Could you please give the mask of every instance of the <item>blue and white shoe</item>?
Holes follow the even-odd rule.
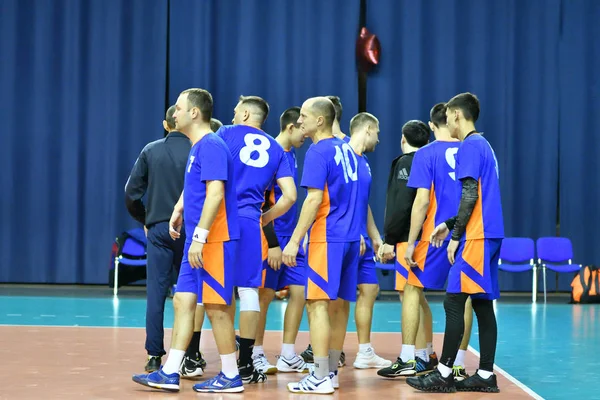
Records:
[[[332,383],[332,379],[330,375],[327,376],[322,379],[317,379],[313,372],[298,382],[288,383],[287,387],[290,392],[295,393],[318,394],[331,394],[335,392],[335,390]]]
[[[169,375],[165,374],[161,368],[157,371],[147,374],[133,375],[132,380],[137,383],[148,387],[160,389],[171,392],[178,392],[180,389],[179,382],[180,384],[180,377],[177,372]]]
[[[226,377],[221,371],[218,375],[204,382],[193,385],[193,390],[197,392],[206,393],[212,393],[216,392],[227,393],[236,393],[243,392],[244,388],[242,380],[239,374],[231,379]]]

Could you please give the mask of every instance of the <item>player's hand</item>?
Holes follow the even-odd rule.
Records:
[[[180,238],[180,233],[183,221],[183,210],[176,207],[173,211],[172,215],[169,222],[169,234],[173,240]]]
[[[277,247],[271,248],[268,249],[268,264],[273,270],[277,271],[281,268],[282,258],[282,251],[281,249],[278,245]]]
[[[383,244],[383,242],[381,238],[379,237],[374,237],[376,238],[371,238],[371,243],[373,250],[373,251],[376,255],[379,251],[379,249]]]
[[[293,267],[297,266],[296,258],[298,253],[299,247],[299,243],[292,240],[290,240],[283,250],[282,257],[282,262],[289,267]]]
[[[390,245],[391,244],[384,243],[379,249],[378,256],[379,260],[384,263],[390,260],[395,258],[394,246]]]
[[[458,246],[459,242],[456,240],[450,240],[450,241],[447,248],[448,258],[449,261],[451,265],[453,265],[455,261],[455,256]]]
[[[415,247],[414,243],[412,244],[408,244],[405,253],[404,258],[406,262],[409,267],[416,267],[417,265],[413,258],[414,256]]]
[[[148,235],[148,228],[145,226],[144,225],[144,230],[146,238]]]
[[[365,254],[366,250],[366,243],[364,238],[361,234],[360,239],[360,245],[359,256],[361,257]]]
[[[435,228],[430,237],[430,241],[433,246],[438,248],[442,246],[444,241],[448,235],[450,231],[445,223],[441,223]]]
[[[193,240],[188,251],[188,261],[192,268],[203,268],[203,258],[202,254],[203,250],[203,243],[197,242]]]

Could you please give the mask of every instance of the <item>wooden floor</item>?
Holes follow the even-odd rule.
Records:
[[[289,393],[286,387],[287,383],[299,379],[302,374],[282,374],[270,376],[266,383],[257,385],[246,385],[245,393],[224,395],[218,394],[198,394],[192,390],[193,381],[183,380],[181,392],[172,394],[153,390],[134,383],[131,379],[132,374],[143,373],[145,354],[142,347],[145,339],[145,330],[138,328],[111,328],[24,326],[0,326],[0,355],[3,361],[0,367],[3,382],[0,399],[78,399],[82,400],[95,399],[209,399],[283,399],[306,400],[315,398],[372,399],[419,399],[436,398],[469,400],[483,398],[523,399],[531,397],[501,374],[497,374],[501,395],[460,393],[454,394],[427,394],[416,391],[408,386],[403,379],[389,380],[378,377],[375,370],[357,370],[352,367],[357,348],[356,334],[349,332],[346,341],[347,366],[340,370],[340,389],[332,396],[301,395]],[[400,333],[373,333],[372,340],[376,353],[394,361],[398,355],[401,344]],[[208,364],[206,375],[199,380],[214,376],[219,371],[220,365],[211,330],[203,333],[201,346]],[[273,364],[280,349],[282,336],[280,332],[268,331],[265,337],[265,349],[269,359]],[[466,362],[468,371],[473,373],[478,366],[478,358],[468,351]],[[308,343],[308,332],[301,332],[295,350],[302,351]],[[436,334],[434,346],[439,355],[442,347],[442,335]],[[170,330],[166,330],[165,342],[170,342]]]

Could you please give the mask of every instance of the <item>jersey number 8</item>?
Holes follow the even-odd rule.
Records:
[[[269,154],[267,151],[271,145],[270,141],[265,137],[259,134],[249,133],[244,136],[244,141],[246,145],[240,150],[239,155],[240,161],[249,166],[259,168],[265,167],[269,161]],[[258,152],[258,158],[254,159],[251,158],[253,152]],[[257,141],[260,143],[255,143]]]

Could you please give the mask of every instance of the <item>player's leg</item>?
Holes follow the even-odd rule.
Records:
[[[266,320],[268,309],[275,295],[275,290],[267,287],[259,288],[259,298],[260,310],[258,323],[256,333],[256,340],[253,348],[252,361],[255,369],[260,372],[267,374],[273,374],[277,372],[277,367],[271,364],[270,363],[267,358],[263,347],[266,324]],[[274,272],[268,265],[266,272],[268,274],[270,270]]]
[[[392,362],[379,357],[375,352],[371,344],[371,331],[374,305],[379,292],[379,288],[373,251],[369,240],[367,238],[366,242],[367,248],[365,254],[360,258],[358,269],[358,288],[359,292],[355,309],[355,319],[359,344],[359,349],[353,366],[358,369],[375,368],[383,368],[391,366]]]
[[[171,347],[166,362],[162,368],[148,375],[137,375],[133,376],[133,380],[137,383],[147,386],[161,389],[169,391],[179,391],[179,383],[180,377],[178,372],[184,357],[186,349],[193,333],[194,317],[196,306],[198,287],[198,270],[191,268],[185,256],[189,247],[186,245],[184,252],[184,256],[177,285],[177,292],[173,299],[173,303],[175,314],[175,318],[172,333]]]
[[[236,272],[237,250],[237,240],[225,242],[207,243],[204,248],[203,254],[204,258],[204,267],[201,271],[200,299],[205,308],[208,317],[211,323],[216,344],[221,360],[221,372],[213,378],[198,384],[194,385],[193,389],[198,392],[240,392],[244,390],[242,379],[239,372],[236,359],[236,350],[234,325],[229,313],[233,296],[233,279]]]
[[[295,393],[328,394],[334,392],[333,384],[330,376],[329,353],[332,332],[329,314],[330,298],[336,298],[340,284],[341,270],[344,243],[316,243],[312,242],[308,244],[306,276],[306,296],[307,302],[306,306],[308,315],[310,335],[314,357],[314,371],[298,382],[288,383],[288,390]]]
[[[162,356],[166,354],[164,347],[164,310],[170,284],[172,264],[173,264],[173,252],[167,239],[171,242],[174,242],[168,235],[168,229],[165,222],[150,226],[148,230],[147,241],[147,286],[146,329],[146,341],[145,346],[148,356],[148,360],[145,367],[146,372],[152,372],[160,369]]]
[[[457,356],[454,362],[453,369],[453,373],[455,381],[461,381],[469,376],[466,371],[465,364],[465,359],[469,344],[471,335],[473,319],[473,312],[472,301],[470,296],[465,305],[465,311],[464,315],[465,327],[462,341],[458,351]]]
[[[189,378],[202,376],[206,367],[206,362],[203,358],[200,349],[201,332],[204,320],[205,312],[204,306],[201,304],[197,304],[194,319],[194,331],[190,343],[187,348],[185,356],[180,369],[180,374],[182,378]]]

